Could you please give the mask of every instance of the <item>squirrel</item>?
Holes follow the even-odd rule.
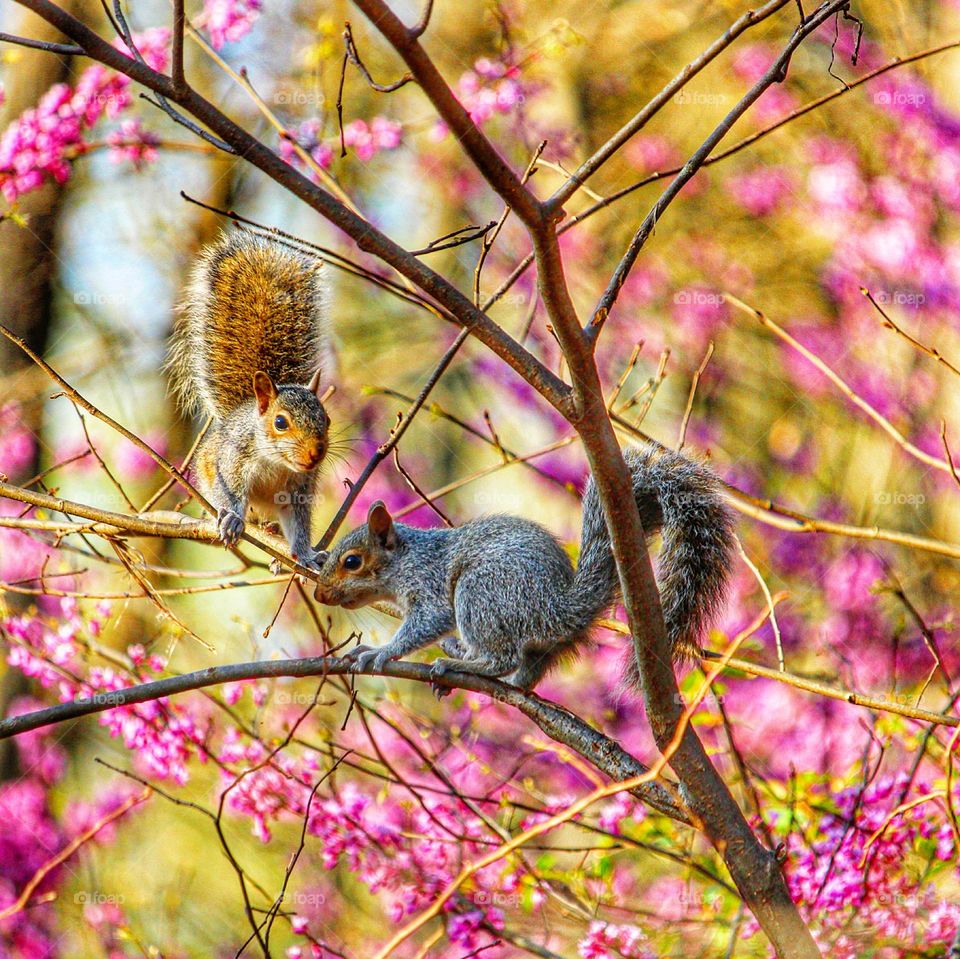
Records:
[[[370,507],[366,524],[351,531],[322,561],[315,596],[321,603],[352,609],[374,603],[393,605],[403,616],[402,624],[388,645],[374,649],[361,645],[349,653],[355,671],[383,668],[387,662],[439,641],[447,656],[432,663],[433,677],[452,671],[502,678],[521,689],[531,690],[549,669],[587,640],[596,621],[620,597],[619,577],[593,477],[584,490],[581,551],[576,571],[558,540],[540,524],[514,515],[495,515],[475,519],[457,528],[421,529],[395,523],[381,500]],[[701,635],[724,601],[734,547],[733,521],[715,474],[707,467],[653,443],[624,450],[645,534],[662,533],[658,581],[666,629],[675,660],[698,655]],[[627,656],[624,684],[638,686],[639,678],[634,655]]]
[[[328,350],[327,291],[323,263],[252,232],[225,233],[201,252],[191,274],[174,331],[168,364],[174,392],[185,412],[198,412],[214,420],[197,453],[196,479],[201,492],[217,510],[218,536],[229,547],[241,537],[250,507],[260,519],[278,521],[296,561],[313,566],[316,555],[311,546],[311,511],[318,468],[327,454],[330,421],[320,399],[321,359]]]

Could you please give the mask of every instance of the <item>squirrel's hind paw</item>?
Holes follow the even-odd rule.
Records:
[[[235,545],[239,540],[245,528],[244,519],[228,508],[223,508],[218,511],[218,529],[221,540],[227,548]]]

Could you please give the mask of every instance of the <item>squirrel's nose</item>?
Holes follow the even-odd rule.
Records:
[[[311,469],[317,466],[323,460],[325,453],[325,448],[323,444],[315,443],[307,448],[306,453],[306,461]]]

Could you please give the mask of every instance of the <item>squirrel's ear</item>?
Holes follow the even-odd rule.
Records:
[[[318,399],[320,399],[321,393],[320,387],[321,383],[321,369],[318,367],[311,379],[307,387],[308,390],[316,395]]]
[[[385,548],[392,548],[396,542],[396,534],[392,518],[383,502],[377,499],[371,506],[369,510],[367,523],[370,536]]]
[[[257,400],[259,413],[261,414],[265,413],[270,404],[278,395],[277,388],[268,374],[262,371],[257,371],[253,377],[253,388]]]

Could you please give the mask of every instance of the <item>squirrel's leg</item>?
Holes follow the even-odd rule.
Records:
[[[278,516],[281,529],[287,541],[293,558],[304,566],[316,565],[318,555],[311,546],[311,522],[315,485],[315,475],[309,474],[292,481],[286,490],[278,495],[288,497],[287,502],[278,503]]]
[[[226,546],[230,547],[236,544],[244,531],[247,506],[246,500],[229,488],[218,469],[218,490],[221,495],[214,503],[218,508],[218,527],[221,539]],[[225,501],[227,505],[220,505]]]
[[[237,485],[242,485],[242,474],[239,465],[228,444],[217,443],[217,436],[210,435],[201,447],[198,456],[198,475],[201,491],[217,510],[217,523],[221,541],[228,547],[234,546],[243,533],[248,504],[248,495],[245,489],[233,489]],[[223,453],[223,462],[218,461],[216,453],[219,448]],[[227,480],[227,476],[233,478],[233,485]]]
[[[431,675],[440,676],[453,671],[494,678],[518,671],[519,665],[513,656],[505,659],[498,659],[487,656],[478,656],[473,658],[460,659],[440,658],[433,663],[431,669]]]
[[[400,628],[388,644],[379,648],[370,648],[359,645],[346,656],[354,661],[353,672],[364,671],[372,665],[374,672],[380,672],[389,661],[399,659],[409,653],[433,644],[456,629],[453,609],[428,613],[424,613],[413,610],[404,621]]]

